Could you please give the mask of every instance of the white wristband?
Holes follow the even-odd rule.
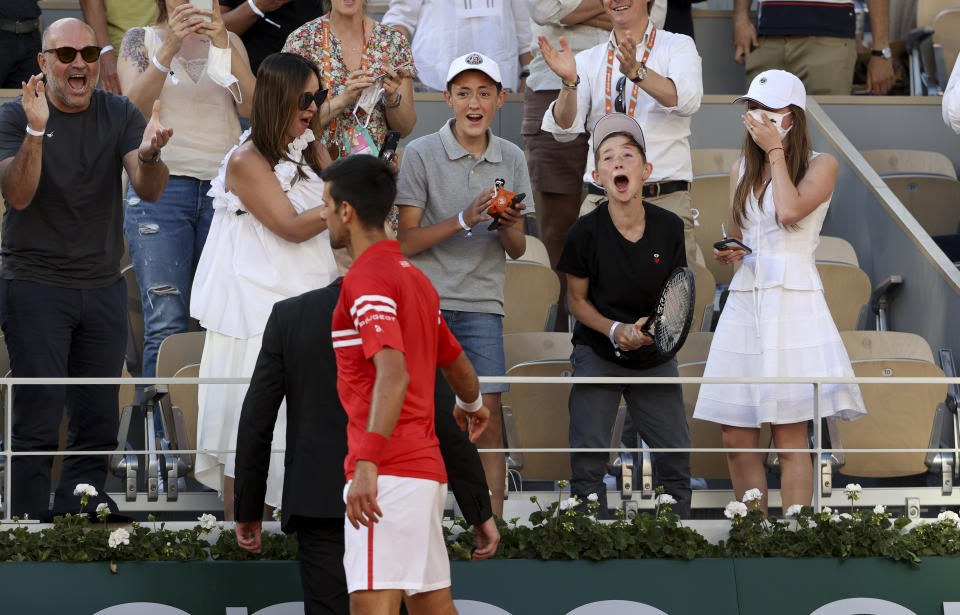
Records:
[[[104,47],[103,47],[100,52],[100,57],[101,57],[106,53],[112,51],[114,51],[114,46],[112,45],[108,45]]]
[[[40,137],[44,136],[44,131],[37,131],[31,128],[28,123],[26,127],[26,133],[30,135]]]
[[[166,73],[170,75],[172,84],[177,85],[179,81],[177,77],[174,74],[171,68],[167,67],[160,63],[155,54],[152,57],[152,62],[155,67],[162,72]]]
[[[478,394],[477,399],[473,402],[468,404],[458,397],[456,397],[456,405],[463,410],[468,413],[474,413],[480,410],[482,406],[482,395]]]
[[[247,0],[247,3],[252,11],[261,19],[277,28],[281,28],[280,24],[277,23],[267,18],[266,17],[264,12],[260,8],[256,6],[254,0]]]
[[[472,236],[472,227],[468,226],[465,222],[463,212],[462,210],[458,215],[458,221],[461,227],[467,232],[467,237]]]
[[[611,326],[609,332],[609,338],[611,342],[615,348],[619,348],[619,347],[615,340],[615,331],[618,326],[623,323],[619,321],[615,321]]]

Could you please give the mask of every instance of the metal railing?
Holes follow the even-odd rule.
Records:
[[[955,457],[960,456],[960,438],[954,438],[953,448],[936,447],[920,448],[828,448],[823,446],[821,401],[823,385],[836,384],[960,384],[960,377],[822,377],[818,378],[796,377],[760,378],[674,377],[505,377],[480,377],[480,383],[575,384],[805,384],[813,386],[814,441],[812,448],[656,448],[652,447],[622,448],[510,448],[480,449],[480,452],[556,453],[589,452],[603,453],[618,452],[628,453],[659,452],[721,453],[740,452],[797,452],[815,454],[818,460],[825,453],[857,453],[880,454],[903,453],[952,453]],[[195,384],[249,384],[250,378],[118,378],[0,378],[0,387],[5,387],[4,423],[6,436],[3,441],[4,479],[2,495],[4,521],[11,517],[9,496],[12,482],[12,458],[16,456],[38,456],[111,455],[121,452],[125,454],[140,455],[156,454],[158,450],[124,450],[119,442],[120,450],[82,451],[12,451],[13,385],[102,385],[119,384],[146,385]],[[186,449],[164,450],[162,454],[235,453],[235,449]],[[813,497],[814,510],[820,510],[821,490],[815,487]],[[819,464],[814,464],[814,485],[818,484]]]

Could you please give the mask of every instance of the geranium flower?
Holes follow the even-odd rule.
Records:
[[[763,495],[762,490],[755,488],[747,490],[742,499],[742,503],[758,502],[762,499]]]
[[[743,502],[731,501],[725,508],[724,514],[729,519],[733,519],[736,517],[745,517],[748,511],[747,507]]]
[[[794,517],[801,513],[803,506],[799,504],[794,504],[789,507],[786,512],[786,517]]]
[[[77,484],[73,492],[74,495],[82,497],[96,497],[98,494],[97,490],[91,485],[84,483],[80,483],[82,484]]]
[[[206,513],[197,518],[200,523],[200,528],[204,533],[209,532],[217,528],[217,521],[213,514]]]
[[[122,545],[130,545],[129,539],[130,535],[128,531],[122,527],[110,533],[108,540],[109,547],[113,549],[117,549]]]
[[[937,521],[940,523],[957,526],[960,525],[960,515],[952,511],[945,511],[938,514]]]
[[[669,494],[663,493],[665,494],[661,494],[657,497],[656,504],[659,506],[676,504],[677,502],[674,497]]]

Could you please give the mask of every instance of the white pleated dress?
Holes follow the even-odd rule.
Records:
[[[261,345],[262,334],[274,303],[329,284],[339,275],[327,232],[298,244],[278,237],[249,212],[237,196],[225,189],[226,164],[239,143],[226,156],[208,194],[213,197],[214,215],[208,237],[199,261],[191,293],[191,314],[207,329],[199,377],[251,377]],[[213,384],[199,386],[198,449],[231,450],[236,448],[238,423],[247,385]],[[294,163],[282,161],[274,167],[275,175],[298,214],[322,204],[323,181],[306,166],[307,179],[298,178]],[[222,492],[223,475],[234,477],[235,455],[222,453],[197,453],[194,476],[205,485]],[[284,464],[284,454],[271,454],[265,503],[275,507],[281,504]],[[274,431],[272,450],[285,449],[286,415],[285,403],[280,409]],[[291,159],[298,160],[315,135],[309,130],[292,142],[288,149]],[[249,134],[248,130],[240,138],[241,145]]]
[[[749,194],[742,240],[753,250],[731,280],[729,295],[715,331],[704,373],[704,377],[853,377],[851,364],[825,300],[821,281],[815,265],[814,253],[830,202],[829,198],[798,223],[797,231],[777,225],[772,188],[764,191],[762,211],[752,189]],[[787,424],[811,420],[814,415],[813,384],[705,384],[701,386],[693,417],[732,426],[759,427],[762,423]],[[866,413],[859,387],[854,384],[824,385],[822,392],[821,414],[851,421]]]

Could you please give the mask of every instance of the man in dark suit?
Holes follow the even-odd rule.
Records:
[[[284,485],[281,510],[281,529],[286,533],[296,532],[300,547],[301,573],[306,614],[348,614],[349,602],[343,565],[344,541],[343,461],[347,453],[346,414],[337,396],[337,367],[331,339],[331,319],[340,294],[339,280],[328,286],[275,304],[264,331],[262,346],[242,410],[237,439],[235,509],[237,544],[253,552],[260,552],[261,524],[272,434],[281,400],[286,396],[287,430]],[[465,519],[474,526],[479,541],[473,559],[485,559],[494,553],[500,538],[491,512],[489,495],[479,455],[453,417],[454,395],[438,372],[436,398],[436,431],[451,487]]]

